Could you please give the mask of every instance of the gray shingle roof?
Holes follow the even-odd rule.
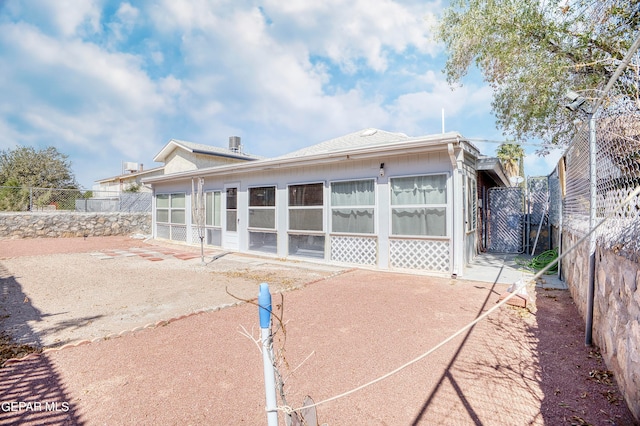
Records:
[[[373,146],[405,141],[412,139],[403,133],[394,133],[372,128],[368,128],[310,146],[284,155],[278,158],[285,158],[300,157],[347,149]]]
[[[209,155],[215,155],[240,159],[253,160],[263,159],[265,157],[239,152],[233,151],[227,148],[195,143],[191,142],[174,139],[171,139],[154,158],[154,161],[159,162],[163,162],[167,155],[174,150],[176,146],[180,147],[189,151]]]

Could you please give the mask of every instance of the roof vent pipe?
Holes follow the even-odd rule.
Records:
[[[229,150],[233,152],[241,152],[241,138],[238,136],[230,136],[229,139]]]

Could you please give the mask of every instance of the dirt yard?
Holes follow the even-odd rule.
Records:
[[[69,341],[95,340],[89,344],[52,351],[0,368],[0,402],[55,401],[68,409],[51,411],[0,409],[0,424],[266,424],[260,353],[241,328],[256,336],[257,308],[238,299],[255,299],[259,282],[270,282],[273,291],[284,290],[284,305],[275,295],[274,308],[284,307],[286,339],[280,331],[276,340],[287,379],[286,390],[291,405],[298,406],[307,393],[318,402],[377,378],[432,348],[455,331],[495,305],[507,285],[361,270],[348,270],[332,266],[280,261],[241,255],[210,251],[203,266],[196,248],[153,244],[124,238],[58,240],[0,241],[0,329],[11,333],[19,342],[58,347]],[[635,425],[597,349],[583,346],[583,324],[567,291],[535,289],[536,306],[535,314],[520,308],[503,307],[434,354],[375,385],[317,408],[319,422],[331,425],[434,425]],[[151,327],[108,339],[104,337],[147,325]],[[170,321],[195,311],[201,313]]]
[[[287,262],[207,250],[204,265],[198,248],[176,245],[146,244],[138,240],[114,237],[77,239],[39,240],[10,241],[0,250],[0,277],[4,291],[0,312],[3,329],[21,344],[43,347],[57,347],[74,342],[104,338],[187,314],[215,310],[256,298],[260,282],[267,282],[274,292],[287,291],[341,272],[344,268],[303,263]]]

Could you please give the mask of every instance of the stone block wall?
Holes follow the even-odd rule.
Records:
[[[12,213],[0,213],[0,238],[52,238],[69,237],[129,235],[134,233],[151,234],[151,212],[137,212],[133,213],[125,212],[92,213],[78,212],[24,212]]]
[[[621,391],[632,413],[640,422],[640,288],[640,264],[597,246],[596,255],[593,337],[594,343],[599,346],[607,366],[614,374]],[[563,276],[581,315],[586,318],[588,284],[588,264],[589,252],[588,243],[584,243],[562,261]],[[577,242],[578,238],[566,232],[563,235],[563,250]]]

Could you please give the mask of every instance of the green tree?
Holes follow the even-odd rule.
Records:
[[[0,186],[19,186],[53,188],[77,188],[78,185],[71,170],[71,165],[67,155],[60,153],[54,146],[38,150],[32,147],[21,146],[11,150],[0,150]]]
[[[524,151],[520,145],[511,143],[506,143],[500,145],[496,151],[497,158],[501,161],[509,178],[515,176],[520,176],[524,177],[523,160],[525,154]]]
[[[568,102],[563,98],[567,90],[573,90],[588,98],[597,97],[612,75],[637,35],[640,24],[639,0],[453,0],[445,11],[437,29],[438,38],[443,41],[449,53],[445,73],[450,84],[459,83],[473,65],[477,66],[494,91],[492,107],[499,128],[514,139],[539,138],[549,144],[567,143],[572,131],[574,117],[562,105]],[[617,87],[620,96],[630,102],[639,92],[632,83],[627,87]]]

